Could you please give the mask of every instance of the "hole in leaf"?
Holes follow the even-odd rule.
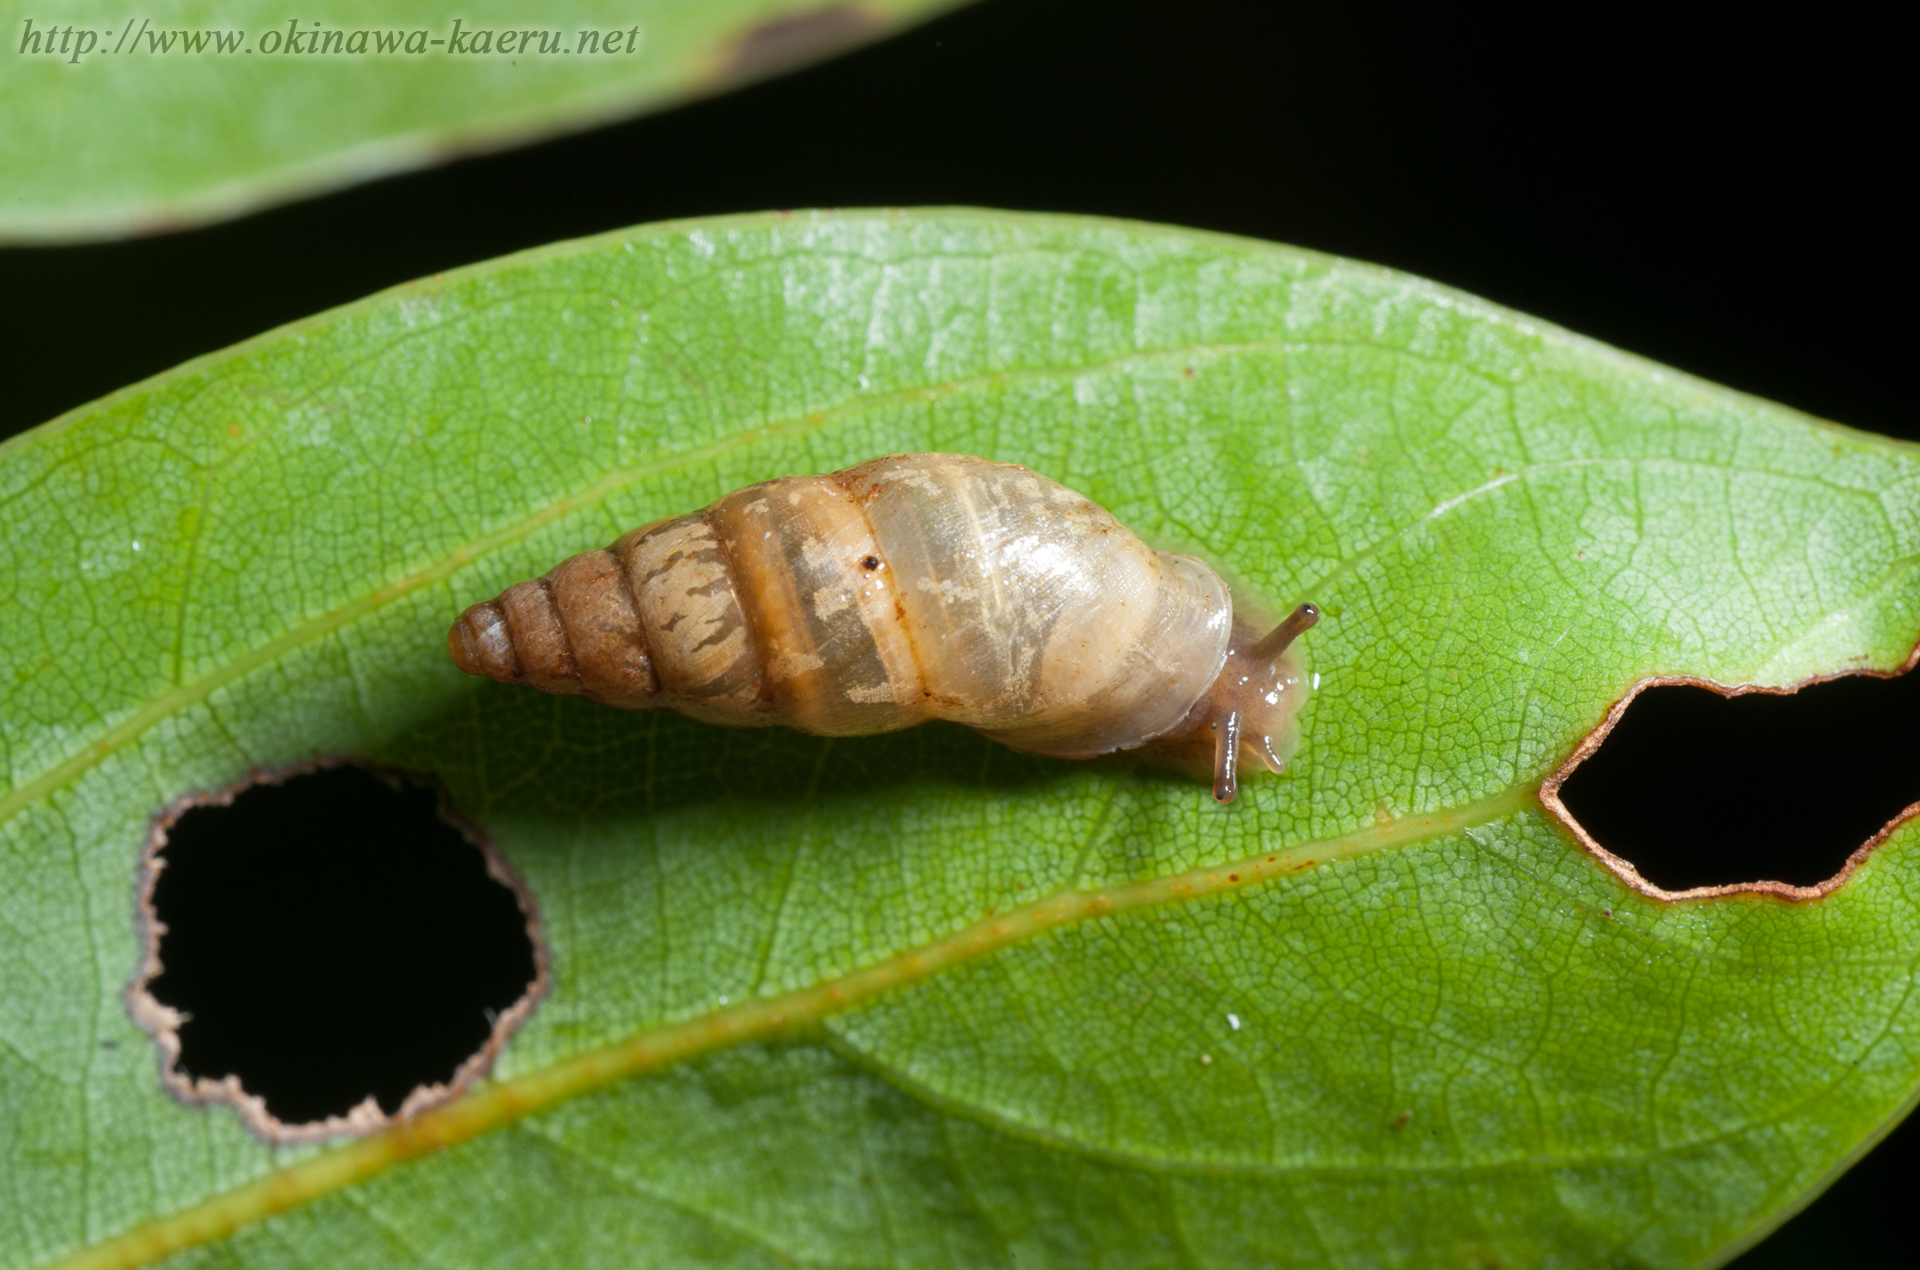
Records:
[[[447,1098],[481,1074],[544,989],[546,975],[531,898],[479,828],[452,811],[438,785],[414,776],[348,763],[327,763],[256,778],[226,791],[184,799],[157,820],[141,891],[148,928],[147,964],[130,997],[135,1017],[161,1044],[166,1082],[175,1094],[191,1102],[231,1101],[251,1126],[270,1139],[289,1140],[368,1130]]]
[[[1812,887],[1839,875],[1849,856],[1920,799],[1920,672],[1890,678],[1856,675],[1813,684],[1789,694],[1753,692],[1731,697],[1692,684],[1657,684],[1635,696],[1598,748],[1575,767],[1558,790],[1566,809],[1600,846],[1631,863],[1645,880],[1668,891],[1766,881]]]

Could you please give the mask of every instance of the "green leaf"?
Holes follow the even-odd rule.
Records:
[[[0,1265],[133,1264],[185,1246],[175,1265],[1688,1266],[1710,1263],[1769,1229],[1901,1115],[1920,1090],[1920,823],[1909,819],[1828,899],[1661,902],[1628,889],[1537,803],[1537,788],[1634,682],[1657,673],[1763,685],[1904,662],[1920,635],[1920,448],[1804,419],[1407,276],[1268,244],[1076,218],[941,211],[750,217],[655,226],[543,250],[403,287],[176,369],[0,448],[0,1194]],[[443,631],[462,606],[630,527],[756,480],[932,448],[1025,463],[1097,499],[1155,543],[1204,555],[1270,612],[1310,597],[1328,614],[1304,645],[1318,679],[1295,766],[1221,809],[1202,786],[1109,764],[1028,759],[949,725],[860,741],[721,730],[463,678],[446,659]],[[328,752],[436,771],[495,835],[540,902],[556,981],[485,1086],[394,1131],[322,1148],[265,1146],[231,1112],[172,1103],[120,997],[140,958],[129,898],[150,815],[179,794]]]
[[[557,0],[534,11],[506,0],[309,0],[294,13],[276,0],[156,0],[139,8],[107,0],[65,0],[53,7],[24,0],[0,1],[0,241],[64,241],[180,228],[468,153],[589,126],[735,86],[864,43],[964,0]]]

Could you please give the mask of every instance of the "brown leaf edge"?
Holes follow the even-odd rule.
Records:
[[[1813,685],[1858,675],[1890,680],[1920,668],[1920,642],[1903,664],[1892,670],[1852,670],[1810,677],[1786,686],[1727,685],[1688,675],[1656,675],[1637,682],[1610,709],[1602,721],[1540,786],[1539,801],[1583,847],[1631,889],[1661,903],[1716,899],[1743,894],[1758,894],[1794,903],[1821,900],[1843,886],[1858,866],[1905,823],[1920,816],[1920,801],[1907,806],[1849,856],[1837,874],[1811,887],[1766,880],[1668,891],[1644,879],[1631,862],[1607,850],[1589,834],[1560,799],[1560,789],[1576,768],[1598,749],[1638,695],[1651,687],[1674,685],[1701,687],[1728,698],[1757,693],[1786,696]]]
[[[846,51],[882,37],[894,23],[887,14],[859,3],[831,3],[815,9],[780,14],[745,28],[720,47],[706,76],[712,89],[722,89],[767,78]]]
[[[551,987],[550,955],[535,897],[482,826],[457,810],[444,786],[434,775],[374,764],[353,756],[327,756],[284,767],[259,769],[219,790],[190,792],[168,804],[154,816],[139,863],[135,895],[136,923],[143,956],[124,996],[132,1022],[155,1040],[161,1085],[177,1101],[192,1108],[231,1103],[244,1124],[267,1143],[281,1145],[371,1134],[456,1098],[489,1073],[513,1033],[523,1024]],[[282,784],[295,777],[344,766],[358,767],[395,790],[410,784],[435,791],[438,816],[481,852],[489,875],[512,892],[524,918],[535,961],[536,976],[521,997],[498,1015],[486,1043],[457,1068],[450,1081],[416,1086],[392,1116],[382,1112],[371,1093],[344,1116],[288,1125],[267,1110],[263,1097],[246,1092],[237,1075],[192,1078],[179,1068],[181,1012],[158,1001],[147,989],[163,968],[158,945],[166,930],[152,903],[169,830],[187,811],[200,807],[230,805],[241,792],[259,785]]]

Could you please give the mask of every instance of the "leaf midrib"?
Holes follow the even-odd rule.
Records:
[[[939,939],[809,986],[650,1028],[619,1042],[474,1091],[358,1141],[328,1150],[167,1217],[159,1218],[51,1264],[45,1270],[126,1270],[220,1238],[260,1220],[331,1194],[421,1156],[462,1143],[608,1085],[725,1048],[805,1030],[873,999],[1065,927],[1142,908],[1189,902],[1245,890],[1327,864],[1456,833],[1536,806],[1534,788],[1522,785],[1463,806],[1415,815],[1250,858],[1113,887],[1063,891],[1019,909],[989,917]]]
[[[1790,1102],[1708,1133],[1655,1142],[1652,1146],[1608,1153],[1568,1154],[1542,1150],[1481,1162],[1280,1164],[1260,1161],[1169,1159],[1122,1148],[1091,1144],[989,1111],[938,1091],[891,1066],[838,1033],[830,1033],[825,1043],[840,1057],[940,1111],[977,1121],[1009,1136],[1118,1165],[1164,1174],[1210,1177],[1229,1175],[1282,1179],[1305,1177],[1348,1178],[1493,1175],[1536,1169],[1558,1169],[1582,1166],[1637,1167],[1682,1153],[1729,1142],[1761,1128],[1785,1122],[1827,1099],[1890,1035],[1920,985],[1920,953],[1861,964],[1904,968],[1906,985],[1898,1001],[1885,1009],[1883,1021],[1873,1035],[1857,1043],[1853,1056],[1835,1064],[1830,1077],[1804,1089]],[[1442,815],[1464,814],[1472,807],[1488,807],[1517,794],[1519,809],[1532,801],[1517,789]],[[1697,961],[1754,964],[1689,947],[1678,946]],[[1411,842],[1401,841],[1340,854],[1342,859]],[[1484,1058],[1451,1037],[1436,1034],[1435,1039]],[[1192,871],[1200,873],[1237,870],[1245,864],[1231,864]],[[1530,881],[1558,890],[1549,877],[1532,875]],[[1469,829],[1501,817],[1491,815],[1456,828]],[[1562,890],[1562,898],[1577,905],[1584,897]],[[1662,942],[1626,924],[1616,928]],[[1316,849],[1311,845],[1287,852],[1297,857]],[[1920,1103],[1918,1090],[1907,1107]],[[1904,1111],[1891,1118],[1894,1124],[1904,1117]],[[1657,1075],[1649,1085],[1658,1085],[1664,1077]],[[1760,902],[1780,902],[1769,895]]]

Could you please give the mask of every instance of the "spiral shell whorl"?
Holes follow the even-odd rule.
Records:
[[[623,708],[657,708],[660,686],[621,562],[604,549],[573,556],[541,578],[515,584],[492,601],[469,607],[449,631],[448,647],[460,669],[506,682],[526,684],[559,695],[582,695]]]
[[[887,456],[832,475],[790,477],[746,486],[698,512],[644,525],[605,550],[586,552],[463,613],[448,635],[453,659],[467,672],[632,709],[667,709],[710,723],[737,726],[787,725],[819,736],[871,735],[945,717],[1026,752],[1077,758],[1131,748],[1180,728],[1211,730],[1192,712],[1221,675],[1232,631],[1232,602],[1222,579],[1197,559],[1154,551],[1094,502],[1025,468],[960,455]]]
[[[505,614],[497,603],[490,601],[469,606],[454,623],[448,634],[448,647],[452,659],[463,672],[509,683],[524,682]]]
[[[625,534],[611,549],[624,569],[634,604],[640,639],[650,651],[660,690],[660,697],[636,708],[670,709],[702,721],[738,727],[777,723],[766,689],[761,654],[755,643],[732,560],[705,512],[655,522]]]

